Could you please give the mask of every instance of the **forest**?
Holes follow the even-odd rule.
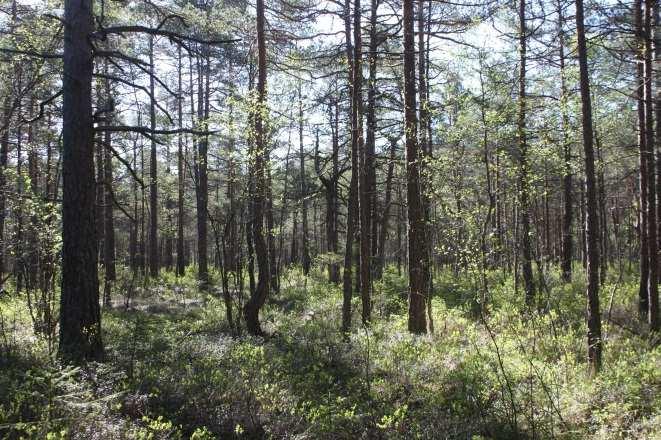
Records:
[[[661,227],[661,16],[657,0],[13,0],[0,0],[0,439],[331,439],[661,439],[661,326],[659,318]]]

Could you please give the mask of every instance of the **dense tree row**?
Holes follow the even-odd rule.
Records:
[[[263,336],[259,310],[279,291],[285,267],[299,264],[306,275],[314,265],[326,269],[329,283],[343,284],[342,331],[349,332],[356,306],[364,326],[373,321],[373,286],[389,265],[408,272],[409,330],[416,334],[434,330],[431,311],[434,273],[443,268],[475,275],[480,284],[472,299],[476,313],[488,314],[493,272],[512,273],[528,314],[546,310],[546,275],[558,266],[566,283],[585,269],[587,315],[587,351],[591,372],[599,371],[602,349],[600,287],[609,271],[622,272],[626,265],[640,265],[640,316],[654,332],[659,330],[658,285],[661,204],[658,199],[661,170],[661,77],[654,67],[660,54],[658,4],[650,0],[634,0],[629,4],[556,0],[472,3],[402,0],[340,1],[226,1],[94,3],[90,0],[66,0],[63,11],[49,4],[10,2],[3,4],[2,121],[0,143],[0,269],[3,282],[26,294],[39,331],[53,333],[58,325],[60,355],[74,361],[102,358],[100,287],[103,305],[109,307],[144,283],[172,270],[179,276],[194,266],[201,288],[223,298],[230,327]],[[59,318],[52,315],[59,291]]]

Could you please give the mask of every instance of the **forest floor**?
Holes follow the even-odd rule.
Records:
[[[479,276],[469,273],[459,276],[444,272],[436,275],[433,308],[434,334],[412,337],[406,330],[406,279],[391,268],[374,287],[373,323],[368,329],[360,324],[358,297],[354,303],[353,332],[345,339],[339,331],[342,292],[317,269],[306,278],[296,268],[283,275],[281,292],[272,297],[262,316],[267,339],[232,334],[225,318],[225,304],[215,295],[199,293],[191,274],[177,281],[170,274],[140,292],[127,310],[121,298],[102,314],[107,361],[78,368],[60,366],[53,353],[54,340],[35,334],[24,296],[6,295],[0,302],[0,438],[159,439],[267,438],[288,439],[531,439],[536,438],[661,439],[661,348],[637,322],[635,273],[609,279],[602,288],[605,346],[603,371],[594,379],[587,378],[585,356],[584,279],[564,285],[550,269],[539,313],[521,314],[524,306],[510,279],[490,272],[488,309],[478,314],[475,300]]]

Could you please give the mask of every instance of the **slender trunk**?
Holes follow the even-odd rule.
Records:
[[[423,267],[424,277],[427,281],[427,306],[429,329],[433,334],[432,296],[433,292],[431,268],[431,258],[433,246],[433,231],[431,227],[431,201],[427,194],[422,188],[426,187],[425,166],[425,159],[431,158],[431,135],[429,110],[428,81],[427,77],[428,73],[427,64],[428,51],[425,42],[425,0],[418,0],[418,73],[420,104],[419,109],[420,122],[419,126],[420,148],[422,161],[420,167],[421,188],[422,192],[421,199],[424,216],[425,239],[424,243],[425,261]]]
[[[112,140],[110,131],[104,132],[104,181],[105,197],[104,202],[105,206],[104,213],[104,258],[105,278],[103,300],[104,305],[109,306],[111,303],[112,285],[116,278],[115,255],[115,240],[112,185],[113,179],[112,158],[110,148]],[[111,94],[110,83],[108,79],[104,79],[104,91],[106,102],[110,101]],[[104,64],[104,70],[107,75],[107,60]]]
[[[304,275],[308,275],[310,268],[309,237],[307,189],[306,183],[305,160],[303,129],[303,108],[300,82],[298,86],[299,110],[298,118],[299,120],[299,142],[300,184],[300,195],[302,218],[301,230],[302,234],[301,238],[302,252],[302,266]]]
[[[358,135],[356,128],[357,121],[354,96],[356,92],[354,85],[353,47],[351,37],[351,0],[344,0],[344,30],[346,41],[346,48],[349,85],[351,92],[351,101],[349,107],[349,113],[351,117],[351,180],[349,184],[349,200],[347,208],[347,221],[346,244],[344,248],[344,270],[342,276],[342,290],[343,294],[342,307],[342,332],[347,333],[351,327],[351,297],[353,296],[352,275],[353,246],[354,236],[356,232],[357,220],[356,209],[358,205]]]
[[[587,61],[587,51],[584,26],[584,17],[583,0],[576,0],[576,14],[577,38],[581,101],[582,105],[582,126],[585,161],[586,191],[587,200],[586,211],[587,274],[588,282],[587,291],[588,361],[591,374],[595,375],[601,367],[602,349],[600,308],[599,303],[599,233],[598,229],[596,180],[594,160],[592,116],[589,75]]]
[[[385,195],[383,211],[380,218],[381,222],[379,234],[377,257],[377,264],[375,270],[375,279],[381,279],[385,265],[386,242],[388,233],[389,225],[390,210],[392,202],[392,183],[394,175],[394,167],[396,158],[397,140],[396,138],[392,138],[389,143],[391,143],[387,170]]]
[[[639,166],[639,183],[640,187],[639,210],[640,260],[639,301],[639,312],[642,319],[646,319],[649,305],[648,285],[649,273],[648,207],[649,196],[648,192],[647,147],[645,106],[644,101],[645,96],[644,71],[644,53],[642,5],[641,0],[634,0],[634,24],[638,47],[636,54],[637,61],[636,66],[637,84],[636,91],[638,126]]]
[[[558,26],[559,54],[561,89],[560,106],[562,125],[561,124],[562,138],[563,172],[562,181],[563,195],[562,236],[562,245],[561,268],[563,280],[566,282],[570,282],[572,278],[572,255],[573,251],[572,220],[573,209],[572,181],[571,144],[569,138],[569,117],[567,105],[568,94],[566,80],[565,57],[564,17],[561,2],[558,2]]]
[[[371,217],[369,174],[370,161],[363,138],[363,133],[362,54],[361,0],[354,0],[353,23],[354,48],[353,77],[353,108],[355,123],[352,135],[356,137],[359,164],[358,168],[351,170],[359,174],[359,226],[360,236],[359,240],[360,252],[359,268],[361,301],[362,305],[361,317],[363,324],[368,324],[371,319]]]
[[[518,122],[517,127],[519,147],[519,178],[520,204],[522,267],[526,304],[532,306],[535,296],[535,288],[533,280],[532,266],[531,262],[532,258],[530,220],[529,193],[529,174],[528,151],[526,127],[526,62],[527,40],[526,17],[526,0],[519,0],[519,45],[520,57],[518,111]]]
[[[196,201],[197,205],[196,209],[198,244],[198,280],[205,289],[209,285],[207,242],[208,196],[208,179],[207,170],[208,148],[208,135],[203,135],[198,139],[198,144],[196,168]],[[206,130],[208,126],[209,92],[209,61],[205,47],[204,51],[205,55],[198,60],[198,122],[203,130]]]
[[[158,240],[157,234],[158,228],[158,197],[157,193],[158,189],[157,176],[157,151],[155,138],[152,134],[150,149],[150,207],[149,236],[149,273],[151,277],[158,277],[159,265]],[[156,129],[155,94],[155,85],[154,77],[155,73],[154,66],[154,39],[152,35],[149,38],[149,60],[150,80],[149,84],[150,96],[150,127],[153,132]]]
[[[183,134],[180,132],[177,136],[178,147],[177,152],[177,170],[178,176],[177,181],[178,185],[177,198],[177,226],[176,249],[176,276],[183,276],[185,272],[184,239],[184,196],[185,172],[183,144]],[[182,65],[181,45],[178,50],[177,90],[177,120],[178,128],[182,130],[183,124]]]
[[[652,83],[654,74],[652,65],[653,51],[652,43],[653,39],[652,27],[653,15],[652,0],[645,0],[645,26],[644,30],[645,40],[645,60],[644,64],[645,82],[644,98],[645,97],[646,152],[648,164],[647,174],[648,188],[648,202],[647,206],[648,214],[648,245],[649,265],[648,288],[648,306],[647,315],[650,328],[655,331],[659,330],[658,291],[658,248],[657,235],[656,200],[657,192],[655,170],[656,171],[654,149],[655,145],[654,134],[654,117]]]
[[[6,271],[6,263],[5,254],[6,250],[5,237],[6,204],[7,192],[7,179],[5,175],[8,163],[9,141],[9,128],[11,116],[8,99],[5,102],[3,121],[3,130],[0,136],[0,279],[4,278],[4,274]]]
[[[264,121],[267,108],[266,95],[266,85],[267,75],[266,68],[265,23],[264,0],[257,0],[256,8],[257,16],[257,53],[258,69],[257,92],[257,108],[254,113],[255,141],[255,147],[253,163],[253,170],[254,186],[252,201],[253,206],[252,231],[259,273],[256,288],[244,308],[244,315],[248,331],[252,334],[257,335],[263,334],[259,320],[259,311],[267,299],[270,289],[270,270],[267,244],[264,235],[264,210],[266,189],[265,168],[268,165],[264,163],[266,147]]]
[[[657,70],[654,77],[656,92],[656,105],[655,109],[656,117],[656,132],[654,153],[656,158],[656,179],[653,184],[656,185],[656,190],[657,200],[656,204],[657,242],[657,251],[661,246],[661,146],[661,73]],[[653,2],[654,28],[654,39],[655,61],[657,65],[661,62],[661,20],[659,11],[660,7],[658,2]],[[649,314],[648,320],[652,331],[658,331],[660,326],[660,322],[658,302],[658,292],[657,295],[650,297]],[[661,259],[657,258],[657,278],[661,272]]]
[[[350,331],[351,321],[352,277],[353,246],[357,223],[356,209],[358,206],[358,147],[359,143],[358,136],[359,131],[357,126],[358,120],[354,96],[356,92],[354,80],[353,46],[351,36],[351,0],[345,0],[344,15],[347,60],[349,84],[351,89],[351,101],[349,110],[351,117],[351,175],[347,213],[346,240],[344,260],[343,279],[342,331],[346,333]]]
[[[377,269],[372,260],[372,256],[376,257],[378,250],[377,234],[378,224],[376,220],[376,179],[374,158],[375,152],[375,142],[377,126],[376,114],[377,78],[377,56],[379,35],[377,31],[377,25],[379,0],[371,0],[370,7],[370,23],[368,63],[369,72],[366,117],[366,139],[363,151],[361,171],[362,182],[361,191],[361,215],[367,218],[360,220],[365,224],[365,228],[361,227],[361,252],[368,251],[368,267],[362,271],[367,274],[370,281],[367,287],[371,289],[371,278],[375,277]]]

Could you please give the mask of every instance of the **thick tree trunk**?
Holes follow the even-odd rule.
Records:
[[[95,227],[94,143],[91,92],[93,65],[93,55],[89,37],[93,30],[92,2],[88,0],[65,0],[64,16],[63,95],[63,156],[62,167],[63,181],[62,224],[63,235],[59,354],[65,359],[76,362],[87,360],[99,360],[103,355],[98,283],[97,250]]]
[[[591,374],[596,374],[601,367],[602,349],[600,308],[599,301],[599,240],[597,210],[597,193],[594,160],[592,116],[590,88],[587,60],[587,51],[584,26],[584,17],[583,0],[576,0],[576,17],[578,56],[580,80],[580,89],[582,108],[582,126],[585,161],[586,191],[587,200],[586,213],[587,273],[588,282],[587,291],[588,361]]]
[[[411,333],[426,333],[427,329],[426,314],[426,306],[428,293],[427,265],[425,236],[424,209],[421,193],[420,182],[420,160],[422,156],[419,151],[417,134],[416,94],[414,23],[413,0],[403,0],[404,65],[404,93],[405,115],[406,157],[408,224],[409,304],[408,328]]]

